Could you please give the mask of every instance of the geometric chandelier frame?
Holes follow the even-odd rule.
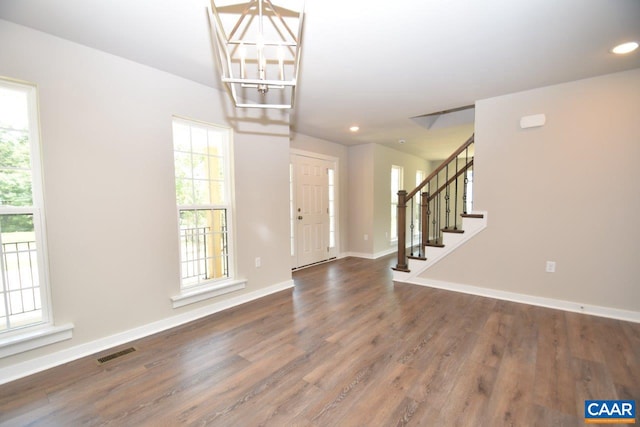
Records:
[[[227,0],[210,0],[209,15],[216,61],[221,77],[221,81],[237,108],[264,108],[291,109],[294,103],[301,53],[301,44],[304,15],[304,0],[287,0],[299,4],[298,10],[277,6],[270,0],[251,0],[241,3],[231,3]]]

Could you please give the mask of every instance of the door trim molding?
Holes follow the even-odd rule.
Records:
[[[293,156],[305,157],[334,163],[335,179],[335,187],[336,191],[335,198],[335,238],[336,238],[334,251],[334,255],[329,258],[330,259],[339,257],[341,250],[340,240],[341,232],[340,222],[341,208],[340,198],[341,196],[341,186],[340,161],[339,157],[324,154],[300,149],[290,148],[290,163],[291,165]],[[296,183],[294,180],[294,189]],[[294,269],[300,267],[291,267]]]

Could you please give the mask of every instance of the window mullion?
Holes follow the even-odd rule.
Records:
[[[0,269],[2,285],[2,303],[4,307],[5,322],[5,330],[10,330],[10,324],[8,293],[8,280],[6,266],[6,260],[3,241],[2,236],[1,227],[0,229]]]
[[[184,185],[176,186],[176,199],[180,202],[186,201],[191,203],[177,205],[180,229],[181,288],[188,288],[210,281],[230,278],[228,264],[230,255],[226,245],[229,231],[221,227],[221,217],[226,218],[230,209],[229,200],[230,193],[228,172],[230,161],[228,156],[229,130],[183,119],[174,118],[174,145],[176,172],[187,176],[190,181],[190,188]],[[189,158],[189,164],[179,163],[180,158]]]
[[[0,232],[0,269],[2,285],[1,296],[5,319],[0,328],[4,333],[21,328],[29,328],[50,321],[50,300],[48,290],[46,244],[45,239],[42,185],[41,155],[37,109],[37,93],[34,85],[0,79],[1,102],[0,111],[12,113],[0,117],[3,124],[0,135],[10,152],[3,167],[4,171],[24,171],[24,175],[16,176],[19,188],[8,193],[14,195],[3,201],[0,207],[0,217],[2,221]]]

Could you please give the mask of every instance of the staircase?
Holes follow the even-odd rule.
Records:
[[[487,226],[487,213],[471,211],[472,196],[473,152],[474,134],[413,190],[408,193],[403,189],[398,192],[397,218],[398,230],[398,259],[392,276],[395,281],[406,281],[417,276],[473,237]]]

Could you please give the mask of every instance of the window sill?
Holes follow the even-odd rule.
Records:
[[[178,295],[171,297],[172,304],[174,309],[222,295],[240,290],[246,288],[246,280],[228,280],[223,282],[216,282],[210,285],[206,285],[184,291]]]
[[[66,324],[59,326],[54,326],[48,325],[43,327],[26,329],[20,333],[16,333],[4,338],[0,338],[0,358],[6,357],[62,341],[71,339],[73,334],[73,324]]]

